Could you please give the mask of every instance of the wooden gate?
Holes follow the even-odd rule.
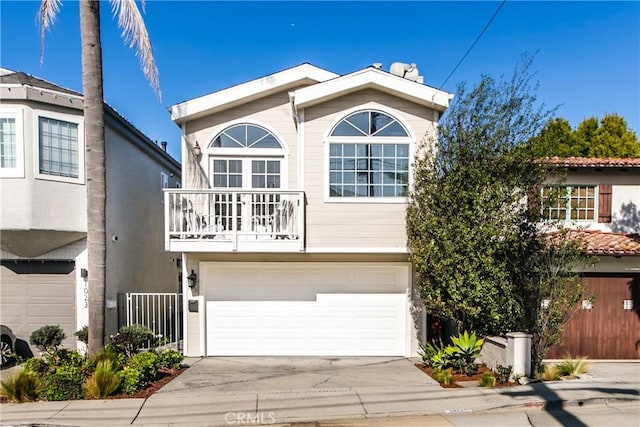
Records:
[[[596,296],[590,309],[584,309],[581,301],[578,308],[572,315],[565,329],[561,343],[555,346],[548,354],[546,358],[563,358],[568,355],[575,357],[587,356],[591,359],[640,359],[640,275],[622,277],[618,275],[605,277],[584,277],[583,282],[586,286],[586,294]]]

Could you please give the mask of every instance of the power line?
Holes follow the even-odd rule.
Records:
[[[487,23],[483,29],[469,48],[451,72],[440,86],[441,89],[445,84],[458,68],[480,39],[483,35],[506,2],[506,0],[503,0],[500,4]]]

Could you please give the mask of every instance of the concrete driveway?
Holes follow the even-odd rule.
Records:
[[[162,389],[161,392],[171,392],[193,390],[205,388],[211,391],[224,392],[290,391],[340,389],[351,390],[357,388],[380,388],[401,386],[406,387],[421,387],[438,386],[437,382],[419,371],[410,360],[403,358],[362,357],[344,358],[290,357],[217,357],[213,358],[194,359],[189,369]]]

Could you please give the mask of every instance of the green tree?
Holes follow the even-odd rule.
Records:
[[[630,157],[635,158],[640,157],[640,142],[634,132],[628,128],[626,120],[617,114],[607,114],[600,121],[595,117],[585,119],[573,131],[566,119],[558,118],[548,121],[539,134],[530,140],[526,148],[540,158],[553,156],[564,157]]]
[[[551,282],[572,301],[579,297],[578,289],[571,286],[575,279],[574,264],[558,262],[557,244],[567,245],[575,259],[581,259],[581,251],[564,235],[555,238],[552,245],[539,226],[542,216],[537,200],[548,173],[547,169],[530,150],[519,149],[539,132],[551,113],[542,107],[536,107],[535,87],[531,84],[530,59],[526,57],[510,81],[496,80],[486,75],[470,92],[463,85],[459,88],[456,101],[441,121],[436,141],[425,141],[425,154],[414,162],[414,183],[407,212],[407,236],[416,276],[416,284],[427,311],[453,322],[461,329],[475,331],[484,335],[499,334],[517,330],[545,335],[544,340],[535,341],[544,345],[533,350],[536,355],[543,354],[557,337],[550,336],[551,328],[542,328],[539,323],[544,321],[540,311],[541,297],[548,295]],[[565,319],[568,312],[567,305],[555,304],[554,316]]]
[[[104,124],[104,111],[101,40],[100,33],[100,2],[93,0],[79,0],[80,19],[83,93],[86,165],[87,227],[88,269],[90,273],[88,278],[89,322],[88,352],[92,355],[104,346],[106,255],[105,207],[106,203],[106,170]],[[145,25],[134,0],[111,0],[114,14],[118,19],[124,40],[134,48],[140,59],[142,69],[150,84],[160,99],[158,72],[153,59],[151,46]],[[43,44],[45,31],[52,25],[61,5],[61,0],[42,0],[39,12],[39,18]]]

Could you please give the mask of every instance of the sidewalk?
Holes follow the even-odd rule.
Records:
[[[536,383],[524,386],[491,389],[474,387],[470,388],[444,389],[432,383],[418,384],[406,384],[402,381],[396,385],[380,387],[360,386],[328,388],[314,388],[222,391],[208,384],[206,378],[200,378],[196,386],[174,381],[147,399],[125,399],[5,404],[0,405],[0,422],[4,425],[28,425],[32,424],[66,426],[137,425],[152,426],[216,426],[269,424],[274,425],[288,425],[323,420],[322,425],[332,425],[331,420],[342,420],[341,425],[365,426],[387,426],[390,417],[403,417],[404,425],[451,425],[444,419],[443,415],[520,408],[561,408],[568,405],[585,405],[611,402],[640,401],[640,363],[598,363],[591,366],[590,374],[592,378],[550,383]],[[193,359],[185,362],[197,366],[201,360]]]

